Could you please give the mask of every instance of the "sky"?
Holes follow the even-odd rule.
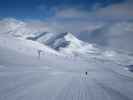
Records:
[[[132,0],[0,0],[0,16],[1,18],[8,17],[12,17],[20,19],[37,19],[44,20],[50,17],[65,17],[74,18],[78,19],[79,18],[73,15],[77,13],[83,17],[84,14],[88,15],[86,16],[88,17],[90,13],[92,18],[93,17],[97,14],[102,17],[95,18],[94,20],[97,19],[114,19],[108,17],[118,17],[115,19],[132,19],[132,17],[133,15],[133,14],[131,14],[131,8],[133,8],[131,3],[133,3]],[[108,12],[108,10],[113,10],[110,12]],[[118,14],[116,16],[112,15],[114,14]],[[131,15],[132,15],[131,17],[127,15]],[[91,18],[89,19],[92,20]],[[118,15],[120,16],[117,16]]]
[[[77,35],[80,39],[85,41],[95,43],[99,45],[112,47],[116,48],[125,49],[131,51],[133,51],[133,46],[129,44],[133,41],[133,29],[133,23],[132,25],[133,19],[133,0],[0,0],[0,24],[3,23],[3,20],[8,19],[15,19],[20,20],[25,22],[29,25],[34,28],[42,29],[46,31],[55,32],[64,32],[68,31],[73,33]],[[4,29],[2,25],[4,24],[0,25],[0,29]],[[119,28],[116,29],[115,26]]]

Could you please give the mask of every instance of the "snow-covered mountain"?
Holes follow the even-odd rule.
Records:
[[[112,60],[116,62],[125,61],[126,63],[127,59],[126,61],[127,57],[129,62],[132,57],[126,54],[120,53],[116,51],[109,49],[99,48],[98,46],[91,43],[85,42],[77,38],[73,33],[67,32],[61,33],[47,32],[44,30],[36,29],[29,27],[29,26],[26,22],[13,19],[5,19],[1,21],[0,20],[1,30],[0,32],[1,38],[0,37],[1,46],[5,46],[14,50],[16,50],[20,52],[31,54],[35,54],[40,50],[46,53],[51,53],[56,55],[75,56],[84,57],[82,58],[88,59],[88,57],[96,57],[96,56],[100,59],[105,59]],[[127,23],[120,24],[116,23],[118,24],[113,24],[114,26],[113,28],[112,24],[111,24],[101,28],[101,27],[92,32],[93,33],[97,34],[109,32],[113,33],[114,31],[122,34],[120,29],[122,26],[124,30],[127,31],[131,32],[132,31],[130,23],[128,27],[124,28],[124,25],[125,27]],[[123,34],[125,33],[122,30]],[[117,32],[117,28],[119,29]],[[114,35],[116,34],[112,34],[110,35]],[[3,24],[3,29],[2,27]],[[114,30],[113,32],[111,31]],[[5,43],[7,44],[2,44]]]
[[[86,59],[90,58],[91,57],[95,58],[95,57],[99,59],[106,60],[114,61],[114,62],[119,64],[120,63],[126,64],[127,63],[132,63],[133,57],[126,54],[124,54],[124,52],[115,51],[111,49],[100,48],[96,45],[90,43],[84,42],[73,35],[74,34],[69,32],[61,33],[57,33],[43,32],[45,33],[41,33],[36,36],[32,37],[28,37],[27,39],[35,41],[48,46],[55,50],[56,51],[62,54],[65,54],[67,56],[75,56],[82,57]]]
[[[32,29],[26,22],[17,20],[16,19],[8,18],[9,19],[5,19],[1,21],[0,22],[0,47],[9,49],[14,50],[17,52],[18,52],[28,55],[37,56],[39,51],[40,52],[47,54],[51,54],[60,55],[59,53],[48,46],[44,44],[34,41],[26,39],[29,37],[34,37],[35,35],[34,33],[40,32],[40,30],[38,29]]]
[[[22,53],[27,55],[38,56],[38,52],[40,52],[46,54],[53,54],[58,55],[60,54],[46,45],[33,41],[24,39],[22,38],[17,38],[10,36],[1,36],[0,39],[0,47],[5,48],[16,51],[17,52]]]
[[[53,53],[54,52],[60,51],[61,52],[74,54],[72,52],[82,51],[82,53],[85,52],[85,48],[93,49],[92,45],[87,46],[87,43],[85,43],[82,41],[78,39],[71,33],[65,32],[67,33],[55,33],[45,32],[41,32],[38,30],[31,30],[25,22],[14,19],[5,19],[1,21],[0,20],[1,29],[0,34],[1,36],[1,46],[5,46],[9,48],[14,49],[18,51],[22,52],[22,51],[26,53],[28,52],[27,49],[25,52],[25,49],[29,48],[29,52],[30,50],[33,51],[30,49],[36,48],[36,50],[49,51]],[[6,44],[2,44],[2,43],[6,42]],[[21,48],[21,50],[19,49],[17,48]],[[28,53],[30,53],[33,54],[30,52]]]
[[[98,53],[99,51],[98,47],[97,49],[93,44],[86,43],[80,40],[76,37],[72,34],[74,33],[67,32],[63,33],[56,33],[44,32],[42,33],[41,33],[36,36],[32,37],[28,37],[27,39],[39,42],[43,44],[47,45],[55,50],[56,50],[62,53],[67,54],[73,55],[78,54],[94,53]]]

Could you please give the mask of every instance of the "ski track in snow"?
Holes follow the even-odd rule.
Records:
[[[88,71],[88,75],[86,75],[82,72],[75,73],[73,72],[69,72],[61,71],[63,72],[53,70],[49,70],[39,71],[39,68],[37,71],[29,72],[31,71],[23,72],[19,71],[19,74],[17,71],[15,72],[10,71],[0,72],[0,100],[132,100],[133,98],[133,89],[132,91],[133,83],[133,79],[125,76],[120,76],[113,72],[108,70],[105,73],[103,72],[107,70],[99,71],[94,69],[92,72],[92,70]]]

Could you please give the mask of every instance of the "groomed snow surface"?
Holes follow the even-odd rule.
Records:
[[[61,54],[46,46],[30,40],[25,40],[17,38],[8,37],[0,37],[0,100],[133,100],[133,73],[129,72],[129,71],[124,69],[122,65],[126,63],[121,63],[121,61],[118,63],[114,61],[114,54],[113,52],[108,55],[108,52],[104,53],[102,57],[94,56],[89,57],[87,54],[86,57],[74,56],[66,56]],[[41,50],[41,54],[39,56],[38,50]],[[108,61],[107,57],[112,57]],[[87,72],[87,75],[84,73]]]

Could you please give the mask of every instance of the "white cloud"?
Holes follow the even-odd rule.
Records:
[[[133,10],[132,12],[133,6],[132,7],[133,3],[133,2],[123,2],[125,3],[116,4],[108,6],[104,8],[101,8],[95,12],[93,12],[93,15],[98,16],[102,17],[100,18],[105,18],[119,20],[119,19],[122,20],[133,19]]]
[[[132,7],[133,3],[132,1],[130,1],[126,2],[117,4],[110,5],[106,7],[101,7],[100,4],[96,4],[96,7],[95,5],[92,11],[89,11],[85,9],[84,10],[75,8],[69,8],[61,9],[57,9],[56,12],[55,16],[51,17],[53,19],[71,19],[69,18],[78,19],[82,19],[80,20],[85,19],[91,21],[91,20],[95,21],[93,20],[106,20],[104,19],[111,20],[124,20],[133,19],[133,10],[132,12],[133,6]]]
[[[51,30],[58,32],[63,32],[68,31],[72,32],[77,33],[84,30],[91,30],[96,27],[99,27],[99,23],[100,25],[107,21],[126,21],[132,19],[133,21],[133,11],[132,13],[133,5],[132,7],[133,3],[132,0],[128,0],[128,2],[125,2],[117,4],[110,5],[106,7],[103,8],[102,9],[100,4],[96,4],[92,11],[85,10],[74,8],[67,8],[69,7],[63,8],[53,8],[56,12],[54,16],[50,17],[47,19],[48,27],[50,27]]]
[[[27,21],[22,21],[12,18],[7,18],[0,20],[0,34],[18,34],[16,35],[25,34],[30,34],[39,32],[43,32],[50,31],[50,29],[52,32],[52,28],[51,30],[50,27],[48,27],[48,23],[42,22],[38,20],[37,21],[33,20]]]

